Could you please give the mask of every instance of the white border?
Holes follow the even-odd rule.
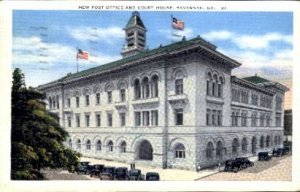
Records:
[[[300,182],[299,178],[300,168],[299,148],[300,124],[299,118],[300,96],[300,91],[299,87],[300,81],[300,64],[299,60],[300,52],[299,46],[300,24],[300,2],[282,1],[276,1],[270,2],[266,1],[240,2],[236,1],[232,2],[218,1],[145,1],[48,1],[0,1],[0,96],[0,143],[1,149],[0,177],[1,181],[0,186],[0,191],[83,191],[166,191],[183,191],[220,190],[222,191],[261,190],[265,191],[274,190],[282,191],[287,190],[291,191],[300,190]],[[11,77],[12,69],[11,71],[12,17],[12,10],[17,9],[40,10],[78,10],[78,6],[86,5],[91,6],[95,5],[112,6],[143,6],[147,5],[152,6],[185,5],[204,6],[202,7],[213,6],[217,9],[213,11],[220,11],[220,8],[226,6],[226,11],[292,11],[294,14],[294,43],[293,90],[293,115],[294,119],[293,128],[293,173],[292,182],[266,182],[262,181],[254,182],[231,182],[225,181],[219,182],[215,181],[209,182],[190,181],[180,182],[106,182],[88,181],[10,181],[10,132],[11,112],[10,99]],[[187,11],[185,10],[171,10],[174,11]],[[198,10],[201,11],[210,11],[208,10]],[[142,12],[147,10],[138,10]]]

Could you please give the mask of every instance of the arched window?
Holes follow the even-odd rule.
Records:
[[[266,138],[266,147],[270,147],[270,137],[269,134]]]
[[[183,94],[183,79],[176,79],[175,82],[175,94],[178,95]]]
[[[149,98],[150,94],[150,92],[149,79],[146,77],[145,76],[142,82],[142,94],[143,98]]]
[[[223,89],[224,79],[221,77],[219,77],[218,85],[217,90],[217,97],[222,97],[223,93]]]
[[[243,153],[247,153],[247,144],[248,146],[247,140],[248,139],[244,138],[242,140],[242,151]]]
[[[260,141],[260,148],[264,148],[264,136],[261,136]]]
[[[213,158],[213,143],[212,142],[208,142],[206,149],[206,155],[207,159],[209,159]]]
[[[77,149],[81,149],[81,140],[79,138],[76,143]]]
[[[86,142],[86,150],[90,150],[91,148],[91,142],[92,141],[88,140]]]
[[[68,142],[69,148],[72,148],[72,140],[70,138]]]
[[[114,142],[110,141],[108,143],[108,150],[109,152],[113,152],[113,143]]]
[[[217,142],[216,153],[216,157],[220,159],[222,158],[223,154],[223,145],[221,141],[219,141]]]
[[[151,81],[151,96],[154,97],[158,97],[158,77],[157,75],[153,75]]]
[[[99,139],[96,144],[96,149],[97,151],[101,151],[101,141]]]
[[[207,75],[206,87],[206,91],[208,96],[211,96],[212,91],[211,93],[212,80],[212,77],[210,72],[208,72]]]
[[[137,78],[134,82],[134,91],[135,99],[140,99],[141,97],[141,89],[140,82]]]
[[[185,158],[185,148],[183,144],[180,143],[176,145],[175,148],[175,158],[181,159]]]
[[[123,141],[120,146],[121,150],[121,153],[126,153],[126,147],[127,145],[125,141]]]
[[[235,138],[234,140],[233,138],[232,147],[232,153],[233,155],[237,155],[238,153],[238,151],[239,143],[237,138]]]

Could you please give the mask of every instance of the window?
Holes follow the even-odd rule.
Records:
[[[99,105],[100,103],[100,93],[96,93],[96,104]]]
[[[222,84],[218,84],[217,91],[218,89],[218,93],[217,97],[222,97]]]
[[[222,158],[223,154],[223,145],[221,141],[218,141],[217,144],[216,153],[216,157],[220,159]]]
[[[211,124],[210,121],[210,117],[211,116],[210,112],[211,114],[210,109],[207,109],[206,120],[206,125],[210,125]]]
[[[136,79],[134,83],[134,91],[135,99],[140,99],[141,97],[140,83],[138,79]]]
[[[276,110],[282,110],[282,98],[278,96],[276,96]]]
[[[155,74],[152,78],[152,80],[151,87],[152,85],[151,90],[151,96],[154,97],[158,97],[158,76],[156,75]]]
[[[57,105],[57,109],[59,109],[59,96],[57,94],[56,99]]]
[[[247,126],[247,112],[242,112],[241,123],[242,126]]]
[[[107,92],[108,102],[108,103],[112,103],[112,93],[113,92],[109,91]]]
[[[180,159],[184,159],[185,157],[185,149],[184,145],[180,143],[181,144],[177,144],[175,147],[175,158]]]
[[[121,153],[126,153],[126,145],[127,145],[125,141],[122,142],[120,148],[121,146]]]
[[[254,94],[251,94],[251,104],[254,105],[258,106],[258,95]]]
[[[270,137],[269,134],[266,138],[266,147],[270,147]]]
[[[87,114],[85,116],[86,127],[89,127],[90,123],[90,116],[91,115]]]
[[[143,126],[149,126],[149,111],[143,111]]]
[[[206,89],[208,97],[210,94],[210,81],[208,79],[206,83]]]
[[[216,110],[213,110],[212,113],[212,125],[216,125]]]
[[[108,150],[109,152],[113,152],[113,143],[114,142],[110,141],[108,143]]]
[[[89,106],[89,102],[90,104],[89,99],[89,95],[85,95],[85,100],[86,106]]]
[[[79,138],[76,143],[76,145],[77,149],[81,149],[81,140]]]
[[[76,126],[79,127],[80,127],[80,115],[78,115],[80,114],[76,115]]]
[[[71,116],[68,116],[67,119],[68,123],[68,127],[71,127]]]
[[[213,81],[212,84],[212,96],[216,96],[216,90],[215,92],[216,88],[216,82]]]
[[[151,125],[153,126],[157,126],[158,124],[158,111],[156,110],[152,111],[151,112]]]
[[[264,148],[264,136],[261,136],[260,141],[260,148]]]
[[[141,126],[141,112],[135,112],[135,125],[137,126]]]
[[[49,104],[49,109],[52,109],[52,101],[51,97],[48,98]]]
[[[76,98],[76,107],[78,108],[80,104],[80,101],[78,95]]]
[[[261,113],[260,116],[260,126],[263,127],[264,126],[264,122],[265,114]]]
[[[96,150],[99,151],[101,150],[101,141],[99,139],[96,144]]]
[[[240,91],[237,89],[233,88],[232,91],[232,100],[238,102],[240,102]]]
[[[125,102],[126,100],[125,89],[121,89],[120,92],[120,96],[121,102]]]
[[[251,119],[251,126],[255,127],[257,124],[257,113],[256,112],[252,112]]]
[[[276,114],[276,126],[279,127],[281,126],[281,114]]]
[[[183,79],[176,79],[175,82],[175,93],[176,95],[183,94]]]
[[[238,149],[239,143],[237,138],[235,138],[232,143],[232,153],[233,155],[237,155],[238,151]]]
[[[243,153],[247,153],[247,147],[248,143],[247,145],[247,140],[248,139],[244,138],[242,140],[242,151]]]
[[[244,103],[248,104],[248,92],[246,91],[242,91],[241,94],[241,102]]]
[[[214,143],[210,142],[207,144],[206,151],[206,155],[207,159],[209,159],[213,158],[213,144]]]
[[[113,118],[112,113],[107,113],[107,126],[112,127],[113,123]]]
[[[220,126],[222,125],[222,111],[218,110],[217,113],[217,125]]]
[[[96,114],[96,126],[99,127],[101,126],[101,118],[100,114]]]
[[[232,112],[232,117],[231,115],[232,121],[232,126],[239,126],[239,112]]]
[[[53,102],[53,109],[55,109],[56,105],[56,101],[54,96],[52,100]]]
[[[67,100],[67,105],[69,109],[71,106],[71,99],[69,97]]]
[[[89,140],[87,140],[86,145],[86,150],[91,150],[91,141]]]
[[[121,113],[119,114],[120,116],[120,126],[122,127],[126,125],[126,118],[125,113]]]
[[[176,109],[175,112],[175,124],[178,125],[183,125],[183,109]]]
[[[266,118],[266,126],[269,127],[270,127],[271,123],[271,119],[270,115],[267,115]]]
[[[143,80],[142,85],[142,90],[143,92],[142,91],[143,98],[149,98],[150,94],[149,80],[146,76]]]

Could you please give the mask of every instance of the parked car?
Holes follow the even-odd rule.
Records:
[[[254,163],[250,161],[247,157],[239,157],[235,159],[235,161],[239,166],[240,170],[242,168],[245,168],[250,167],[254,165]]]
[[[129,169],[128,175],[128,179],[131,180],[144,180],[144,174],[143,176],[140,169],[131,169],[130,171]]]
[[[101,171],[99,176],[101,181],[102,180],[114,180],[115,171],[115,167],[104,167],[102,173]]]
[[[100,172],[102,172],[104,167],[104,165],[102,164],[97,164],[93,165],[93,167],[90,173],[90,176],[93,177],[94,176],[99,177],[100,176]]]
[[[89,174],[92,168],[92,166],[88,164],[91,162],[85,161],[82,162],[81,161],[79,165],[76,169],[75,172],[78,174]]]
[[[279,149],[273,149],[272,156],[275,157],[281,157],[283,154],[283,149],[281,148],[277,148]]]
[[[285,146],[284,148],[283,146],[283,151],[284,155],[288,154],[290,151],[290,147],[289,146]]]
[[[160,179],[160,177],[158,173],[156,172],[147,172],[146,175],[146,181],[159,181]]]
[[[234,160],[227,160],[226,162],[225,160],[225,165],[224,170],[225,172],[229,171],[238,172],[241,168],[240,164],[238,163]]]
[[[126,167],[119,167],[115,169],[114,179],[117,180],[128,180],[129,175],[128,174],[128,168]]]
[[[271,157],[268,152],[259,152],[258,155],[258,161],[267,161],[271,159]]]

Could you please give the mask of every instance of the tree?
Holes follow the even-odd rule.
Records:
[[[20,69],[16,68],[13,73],[12,98],[12,120],[11,143],[11,179],[24,180],[36,180],[45,179],[40,170],[44,168],[65,168],[72,172],[78,164],[80,154],[64,147],[63,143],[67,139],[68,133],[58,124],[58,116],[46,110],[45,104],[43,101],[44,95],[36,91],[32,88],[26,88],[23,74]]]

